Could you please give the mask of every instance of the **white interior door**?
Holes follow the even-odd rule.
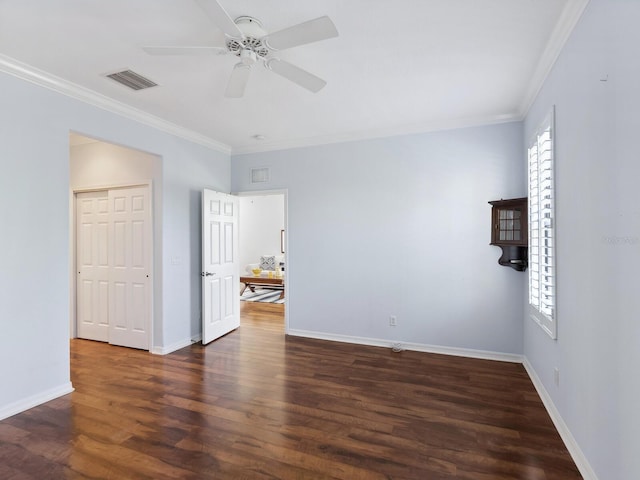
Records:
[[[77,336],[82,338],[107,342],[109,338],[108,306],[109,278],[109,267],[108,234],[109,220],[108,195],[107,191],[78,193],[76,197],[76,216],[77,220],[76,239],[77,293]]]
[[[202,218],[202,304],[202,343],[206,344],[239,327],[240,319],[238,237],[238,198],[233,196],[205,189],[203,193]]]
[[[124,346],[148,350],[150,342],[151,298],[151,251],[152,239],[150,198],[148,186],[142,186],[109,190],[108,196],[111,222],[109,227],[110,279],[109,304],[109,343]]]

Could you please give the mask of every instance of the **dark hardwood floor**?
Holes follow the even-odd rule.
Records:
[[[205,347],[196,344],[164,357],[79,339],[71,341],[73,393],[0,422],[0,478],[5,480],[102,478],[107,479],[454,479],[569,479],[581,478],[522,366],[513,364],[370,347],[283,336],[282,306],[244,302],[242,328]]]

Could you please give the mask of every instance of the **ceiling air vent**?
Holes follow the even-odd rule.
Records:
[[[269,168],[265,167],[258,168],[251,168],[251,184],[260,183],[265,183],[269,182],[270,173]]]
[[[141,75],[130,70],[122,71],[106,75],[109,78],[136,91],[156,86],[158,85],[156,83],[146,78]]]

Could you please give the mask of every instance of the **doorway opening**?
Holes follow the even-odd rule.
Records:
[[[274,190],[272,191],[246,192],[239,193],[239,245],[240,275],[245,281],[254,280],[255,282],[241,283],[241,323],[258,321],[268,324],[270,328],[279,329],[287,334],[288,329],[288,301],[291,291],[288,270],[287,190]]]

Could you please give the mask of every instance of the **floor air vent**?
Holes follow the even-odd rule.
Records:
[[[156,83],[130,70],[122,71],[106,75],[109,78],[134,90],[140,90],[156,86],[158,85]]]

